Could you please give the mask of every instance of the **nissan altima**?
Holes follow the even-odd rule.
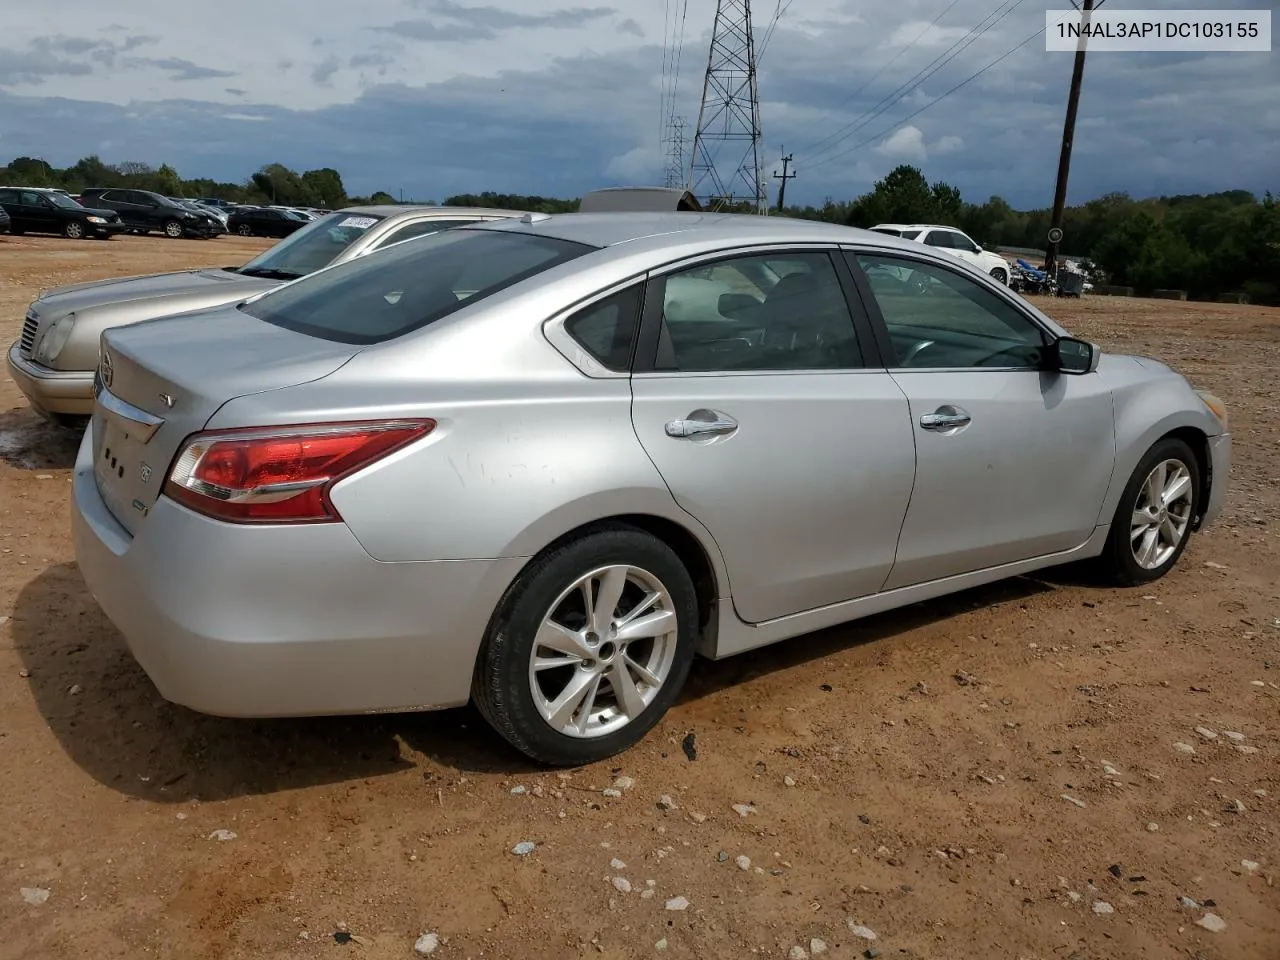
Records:
[[[1223,404],[1156,360],[1103,353],[959,258],[882,234],[795,219],[688,213],[532,215],[430,235],[306,276],[243,303],[106,330],[92,416],[75,464],[73,523],[77,560],[88,586],[164,697],[208,714],[262,717],[419,710],[475,703],[501,736],[533,759],[557,766],[615,755],[644,736],[674,702],[697,654],[718,659],[870,614],[1054,565],[1089,559],[1111,583],[1141,585],[1169,572],[1194,533],[1219,515],[1227,487],[1230,441]]]

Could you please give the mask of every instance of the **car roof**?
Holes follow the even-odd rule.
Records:
[[[499,216],[508,217],[520,217],[525,211],[478,207],[446,206],[423,204],[381,204],[379,205],[363,205],[343,207],[331,212],[346,214],[360,214],[384,217],[390,217],[407,214],[437,213],[444,217],[463,215]]]
[[[573,213],[516,218],[465,228],[522,231],[602,248],[640,240],[667,236],[678,242],[741,240],[749,242],[870,242],[885,246],[897,244],[903,249],[915,249],[909,242],[867,230],[832,223],[780,216],[768,216],[728,213],[721,214],[685,212],[656,213],[642,212],[611,212],[607,213]]]
[[[43,193],[67,193],[65,189],[42,187],[0,184],[0,189],[5,189],[20,190]]]

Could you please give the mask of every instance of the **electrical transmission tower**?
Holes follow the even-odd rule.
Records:
[[[687,187],[710,210],[741,201],[751,202],[758,214],[768,213],[767,186],[761,171],[761,145],[762,137],[756,67],[756,53],[752,28],[750,0],[718,0],[702,100],[692,151],[693,155]],[[726,159],[720,159],[722,149],[730,153]]]
[[[672,116],[668,122],[666,144],[666,157],[665,186],[675,188],[683,186],[686,178],[686,170],[684,149],[686,124],[684,118]]]

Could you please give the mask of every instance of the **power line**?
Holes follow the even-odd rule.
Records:
[[[862,141],[812,164],[810,169],[823,166],[858,150],[887,135],[965,86],[1043,34],[1046,28],[1042,26],[1034,33],[1000,56],[991,61],[974,73],[889,127]]]
[[[955,7],[961,0],[951,0],[944,10],[940,13],[913,39],[907,44],[903,46],[893,58],[852,93],[821,117],[813,126],[820,127],[824,121],[833,116],[847,104],[855,100],[872,83],[882,75],[921,40],[925,34],[939,23],[941,19]],[[828,140],[831,134],[815,143],[811,149],[816,149]]]
[[[768,26],[756,55],[757,66],[767,48],[780,19],[787,13],[794,0],[778,0],[774,14]]]
[[[1001,4],[961,38],[924,68],[855,120],[826,140],[831,140],[830,144],[814,152],[818,155],[832,150],[915,90],[1015,10],[1025,0],[1005,0]]]
[[[659,142],[661,143],[664,139],[668,119],[667,102],[667,88],[668,64],[670,52],[671,22],[671,0],[665,0],[664,12],[663,57],[660,90],[659,121]]]

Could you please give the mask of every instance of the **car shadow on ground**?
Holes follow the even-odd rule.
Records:
[[[76,455],[83,435],[84,427],[72,428],[58,426],[40,417],[28,408],[20,407],[0,414],[0,460],[15,468],[28,470],[71,469],[74,465]]]
[[[97,781],[128,796],[163,803],[222,800],[401,773],[422,765],[413,752],[422,752],[432,763],[464,773],[527,773],[536,767],[493,733],[472,707],[430,713],[299,719],[250,720],[209,717],[165,701],[127,651],[120,636],[93,600],[74,563],[49,567],[20,591],[10,627],[36,707],[68,756]],[[1016,579],[833,628],[717,662],[698,660],[680,702],[701,699],[757,675],[779,671],[985,606],[1020,599],[1053,588],[1026,579]]]

